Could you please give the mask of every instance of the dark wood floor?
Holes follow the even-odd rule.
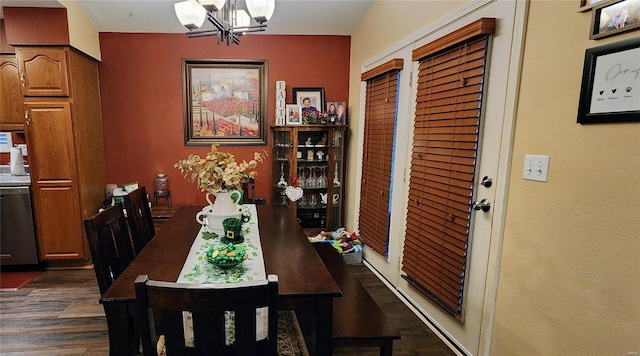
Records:
[[[67,270],[65,271],[46,271],[19,291],[13,292],[0,292],[0,355],[108,355],[108,338],[106,322],[102,306],[98,303],[99,293],[93,270]],[[455,355],[452,351],[425,325],[364,265],[352,265],[350,266],[376,301],[390,318],[402,335],[402,340],[394,341],[394,355]],[[378,355],[378,350],[369,348],[345,348],[336,350],[335,355]]]

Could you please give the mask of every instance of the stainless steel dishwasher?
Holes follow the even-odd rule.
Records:
[[[18,186],[14,187],[0,187],[0,265],[22,265],[37,264],[38,260],[35,231],[33,220],[33,215],[31,206],[30,189],[28,186]]]

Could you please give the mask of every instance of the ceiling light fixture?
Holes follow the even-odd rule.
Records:
[[[218,36],[218,44],[225,41],[228,46],[232,43],[239,44],[241,36],[247,33],[265,31],[267,22],[271,17],[275,8],[275,0],[245,0],[249,13],[244,10],[237,8],[237,0],[187,0],[173,4],[176,14],[181,24],[190,30],[186,33],[189,38],[211,36]],[[207,19],[215,28],[197,30],[202,27]],[[250,24],[252,17],[256,24]]]

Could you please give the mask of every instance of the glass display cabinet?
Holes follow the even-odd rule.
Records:
[[[343,225],[344,208],[344,197],[343,184],[345,180],[346,126],[330,125],[301,125],[299,126],[274,126],[273,166],[273,204],[287,205],[295,215],[300,225],[306,232],[325,231],[335,230]]]

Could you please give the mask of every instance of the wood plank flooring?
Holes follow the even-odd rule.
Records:
[[[108,335],[106,322],[102,306],[98,303],[99,293],[93,270],[57,270],[45,272],[20,290],[13,292],[0,292],[0,355],[6,356],[21,355],[49,356],[68,355],[108,355]],[[455,355],[452,351],[425,325],[364,265],[350,265],[354,272],[401,333],[403,339],[394,342],[394,355]],[[352,355],[365,356],[379,354],[377,349],[367,348],[343,348],[335,350],[334,354],[342,356]]]

